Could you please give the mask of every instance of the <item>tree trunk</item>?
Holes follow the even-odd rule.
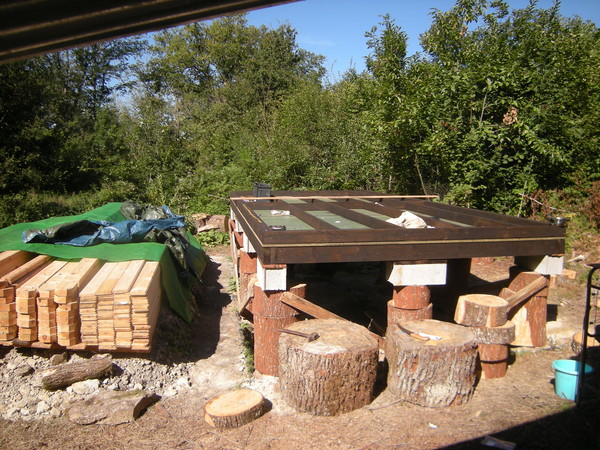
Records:
[[[299,411],[317,415],[332,416],[363,407],[373,400],[378,360],[378,342],[366,328],[356,324],[336,319],[313,319],[294,324],[288,329],[306,333],[318,333],[318,339],[310,342],[304,337],[286,334],[282,334],[279,341],[280,373],[280,383],[282,394],[287,403]]]
[[[508,318],[515,324],[515,339],[512,344],[518,346],[540,347],[546,345],[547,336],[546,331],[547,305],[547,298],[549,289],[546,287],[510,311]],[[517,292],[531,283],[544,276],[534,272],[527,271],[515,273],[516,269],[510,272],[515,275],[508,288],[513,292]]]
[[[481,367],[481,378],[484,379],[500,378],[506,376],[508,355],[508,345],[496,344],[479,344],[478,349]]]
[[[112,369],[112,361],[105,358],[98,358],[80,362],[63,364],[44,372],[41,379],[43,387],[48,390],[53,390],[68,386],[76,382],[91,379],[96,379],[111,373]]]
[[[432,319],[433,305],[434,304],[430,303],[427,307],[419,309],[408,309],[398,308],[394,306],[394,300],[390,300],[388,303],[387,314],[387,318],[388,328],[396,324],[411,320],[417,320]]]
[[[398,308],[416,310],[426,308],[430,304],[431,292],[428,286],[422,285],[418,285],[416,286],[394,286],[393,295],[394,306]]]
[[[508,305],[505,300],[497,296],[485,294],[467,294],[459,297],[456,308],[454,320],[458,323],[466,326],[483,327],[496,327],[504,325],[507,320]]]
[[[389,363],[388,386],[391,392],[403,400],[423,406],[438,407],[461,405],[470,399],[474,391],[477,348],[474,336],[467,328],[454,324],[432,320],[416,320],[402,323],[404,327],[413,332],[420,332],[441,337],[439,341],[431,340],[424,341],[413,338],[395,326],[388,328],[385,353]]]
[[[236,428],[246,424],[261,416],[263,412],[264,398],[260,393],[249,389],[237,389],[237,390],[225,393],[212,398],[205,406],[205,421],[216,428]]]

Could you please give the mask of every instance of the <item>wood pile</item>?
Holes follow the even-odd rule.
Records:
[[[76,350],[92,349],[148,352],[160,309],[161,295],[159,262],[139,260],[119,262],[105,262],[94,258],[66,261],[22,251],[6,251],[0,253],[0,344],[44,348],[64,348]]]

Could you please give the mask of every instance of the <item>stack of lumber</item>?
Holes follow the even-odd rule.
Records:
[[[76,261],[60,261],[48,256],[19,251],[0,252],[0,344],[27,345],[35,347],[63,347],[76,350],[90,349],[150,351],[151,340],[159,314],[161,298],[160,267],[158,262],[139,260],[120,262],[106,262],[92,258],[86,258]]]

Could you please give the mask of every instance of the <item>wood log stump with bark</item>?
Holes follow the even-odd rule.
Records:
[[[254,357],[255,367],[258,372],[265,375],[278,376],[279,356],[278,354],[280,329],[285,328],[293,323],[298,321],[299,314],[297,310],[283,303],[280,299],[285,291],[263,291],[259,286],[255,285],[254,290],[253,308],[254,326]]]
[[[392,299],[395,307],[398,308],[416,310],[426,308],[430,304],[431,292],[428,286],[422,285],[417,285],[415,286],[394,286]]]
[[[507,313],[508,307],[506,301],[500,297],[494,295],[484,294],[468,294],[459,297],[456,308],[454,320],[459,324],[468,326],[479,327],[496,327],[504,325],[507,320]]]
[[[204,418],[207,423],[217,428],[236,428],[246,424],[254,420],[262,415],[264,410],[264,397],[258,392],[248,389],[238,389],[233,391],[218,395],[210,400],[206,405],[204,411],[205,413]]]
[[[418,320],[431,319],[433,311],[433,304],[431,303],[424,308],[418,309],[408,309],[398,308],[394,306],[394,300],[388,301],[387,314],[387,320],[388,328],[396,324],[411,320]]]
[[[282,333],[279,342],[279,373],[282,396],[289,405],[300,411],[316,415],[331,416],[347,412],[367,405],[373,400],[378,362],[378,342],[365,327],[349,322],[337,319],[313,319],[292,324],[288,329],[308,334],[316,332],[319,336],[316,340],[310,341],[305,337]]]
[[[409,335],[396,326],[387,329],[385,354],[389,364],[388,387],[393,394],[406,401],[423,406],[432,407],[440,407],[460,405],[467,402],[473,394],[476,377],[477,344],[474,336],[468,328],[459,325],[433,320],[405,321],[402,326],[413,332],[424,333],[441,337],[441,340],[419,340]]]
[[[48,390],[53,390],[69,386],[74,383],[90,379],[100,378],[111,373],[113,365],[111,360],[104,358],[96,358],[74,363],[65,363],[43,372],[41,380],[43,387]]]
[[[539,347],[546,345],[547,338],[546,327],[548,286],[528,298],[521,304],[511,310],[508,317],[511,321],[515,323],[515,331],[516,335],[512,345],[520,346]],[[507,289],[500,293],[500,297],[508,298],[515,293],[535,282],[545,278],[544,276],[535,272],[527,271],[519,271],[519,267],[513,266],[510,270],[512,280]]]
[[[504,344],[479,344],[478,349],[481,371],[481,378],[484,379],[500,378],[505,376],[507,371],[509,350],[508,345]]]

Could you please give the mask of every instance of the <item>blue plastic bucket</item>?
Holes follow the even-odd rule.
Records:
[[[555,360],[552,366],[555,372],[555,393],[560,397],[570,400],[576,400],[578,381],[578,376],[580,372],[580,362],[572,360]],[[585,366],[585,376],[591,374],[593,370],[592,367],[587,364]]]

